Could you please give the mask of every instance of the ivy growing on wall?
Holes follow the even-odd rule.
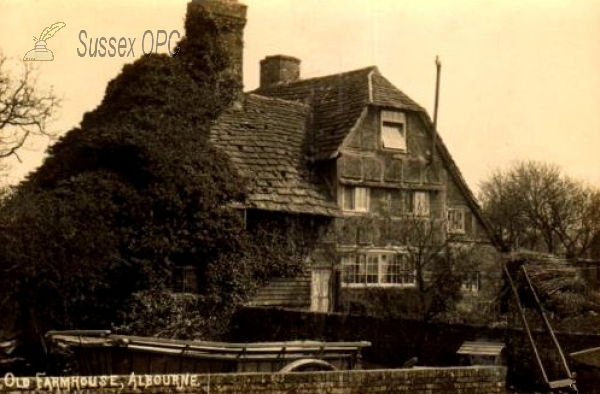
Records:
[[[18,335],[28,344],[39,344],[40,335],[50,329],[94,329],[116,327],[129,333],[205,338],[221,333],[229,312],[249,297],[256,287],[274,275],[289,275],[297,271],[303,259],[284,259],[287,246],[268,235],[277,229],[266,228],[256,232],[246,232],[243,212],[234,207],[244,202],[247,185],[224,155],[209,143],[209,128],[225,108],[231,106],[241,86],[232,69],[230,49],[218,35],[211,14],[189,13],[186,23],[188,33],[181,43],[179,56],[152,55],[125,66],[120,74],[108,84],[103,101],[96,109],[85,114],[80,127],[70,130],[49,150],[47,159],[4,203],[0,211],[0,306],[11,318],[0,333],[0,338]],[[190,299],[169,296],[167,290],[173,264],[194,264],[202,277],[199,294]],[[181,321],[188,325],[178,330],[172,328]]]

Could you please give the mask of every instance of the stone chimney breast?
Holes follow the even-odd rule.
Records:
[[[288,83],[298,81],[300,78],[300,60],[290,56],[280,55],[266,56],[260,63],[260,88],[264,88],[272,85]]]

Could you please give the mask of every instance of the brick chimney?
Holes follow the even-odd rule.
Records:
[[[228,68],[225,72],[230,73],[232,78],[235,82],[236,96],[235,102],[241,101],[243,97],[243,54],[244,44],[243,37],[246,20],[247,6],[240,3],[236,0],[193,0],[188,4],[186,26],[186,35],[189,41],[197,41],[198,45],[195,49],[198,53],[193,56],[205,57],[208,51],[212,51],[215,47],[226,48],[227,54]],[[210,61],[216,69],[220,60],[218,56]]]
[[[300,80],[300,60],[293,57],[282,55],[275,55],[273,56],[268,56],[260,62],[260,88],[264,88],[276,84],[283,84]]]

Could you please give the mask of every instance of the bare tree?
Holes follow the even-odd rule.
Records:
[[[420,305],[419,309],[423,319],[429,320],[452,309],[461,298],[461,287],[470,273],[479,271],[481,253],[476,243],[466,240],[462,236],[448,232],[448,220],[435,217],[423,217],[416,215],[409,215],[403,219],[404,223],[400,237],[406,240],[406,257],[415,271],[415,282]]]
[[[581,186],[575,188],[571,191],[570,204],[568,204],[566,209],[568,214],[557,223],[556,233],[559,240],[562,243],[566,257],[590,257],[590,253],[594,243],[600,235],[600,191],[594,189],[590,187]],[[600,256],[592,256],[596,258]]]
[[[13,75],[8,68],[8,59],[0,53],[0,158],[14,156],[20,161],[18,151],[32,135],[49,135],[46,125],[47,120],[52,116],[53,110],[58,106],[58,100],[52,91],[45,92],[36,87],[36,81],[32,67],[27,63],[23,65],[23,71],[18,75]]]
[[[498,235],[502,237],[505,243],[514,250],[525,249],[564,255],[568,257],[581,257],[586,255],[600,231],[600,196],[599,192],[563,174],[558,166],[549,164],[530,161],[517,163],[505,171],[497,171],[486,181],[482,183],[480,198],[485,212]]]
[[[455,310],[463,295],[462,286],[470,278],[478,283],[481,261],[484,252],[480,245],[465,234],[452,233],[448,231],[448,221],[443,210],[417,210],[395,217],[386,212],[380,219],[385,221],[385,230],[381,229],[390,245],[396,245],[397,252],[395,265],[399,275],[398,280],[406,286],[390,287],[371,286],[366,282],[363,287],[353,286],[353,292],[349,292],[343,300],[343,307],[354,313],[367,313],[384,317],[410,317],[424,320],[443,319]],[[361,220],[361,227],[367,232],[373,232],[369,217]]]

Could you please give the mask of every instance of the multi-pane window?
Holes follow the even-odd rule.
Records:
[[[478,271],[469,271],[464,274],[463,279],[461,286],[461,290],[465,292],[470,292],[475,293],[479,292],[481,286],[480,279],[480,275]]]
[[[349,286],[365,285],[368,286],[415,286],[415,268],[406,255],[391,253],[350,253],[342,256],[342,285]]]
[[[365,279],[364,283],[371,284],[377,284],[379,281],[378,277],[379,267],[379,255],[368,254],[366,255],[359,255],[359,260],[366,257],[366,263],[364,273],[364,279]]]
[[[381,140],[384,148],[406,151],[407,144],[406,143],[406,118],[404,113],[396,111],[381,111]]]
[[[198,293],[198,285],[197,268],[194,266],[185,265],[187,266],[177,266],[173,267],[172,278],[172,288],[173,292],[178,293]]]
[[[431,204],[430,193],[425,191],[405,191],[405,211],[408,213],[413,214],[417,216],[429,216],[431,211]]]
[[[401,254],[391,255],[387,255],[383,254],[381,261],[381,270],[382,278],[381,282],[387,284],[393,284],[410,286],[415,284],[415,270],[413,265],[406,255]]]
[[[367,212],[369,211],[369,206],[370,194],[368,188],[360,187],[356,187],[343,186],[341,189],[341,206],[344,211]]]
[[[466,230],[465,211],[462,209],[452,209],[452,208],[448,210],[448,229],[449,233],[464,234]]]

